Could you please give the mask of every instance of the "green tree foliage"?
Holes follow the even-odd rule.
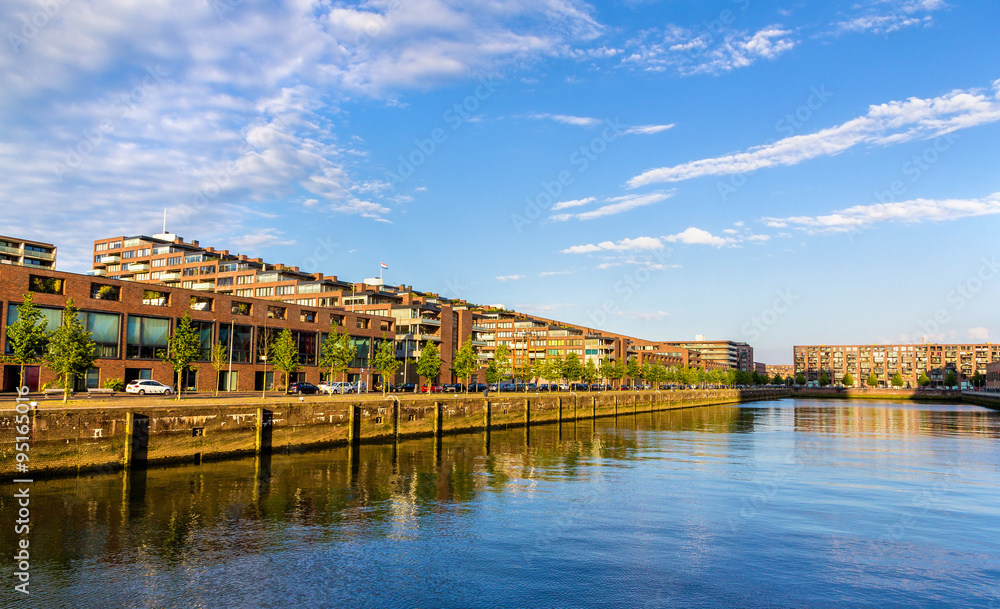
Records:
[[[609,380],[613,377],[614,372],[615,362],[609,357],[604,357],[597,367],[597,374],[600,379]]]
[[[841,382],[845,386],[849,387],[853,387],[855,382],[850,372],[844,374]]]
[[[830,377],[826,370],[822,370],[820,376],[819,383],[821,387],[825,387],[829,385],[831,381]]]
[[[593,359],[588,359],[586,363],[583,367],[583,371],[581,377],[583,381],[589,384],[595,383],[599,378],[598,368]]]
[[[216,372],[215,395],[218,395],[221,373],[222,369],[227,366],[229,356],[227,346],[219,342],[215,342],[211,348],[211,359],[212,365]]]
[[[162,361],[171,365],[174,371],[177,382],[177,399],[180,400],[183,390],[183,372],[191,368],[190,364],[201,357],[201,343],[199,333],[192,327],[190,315],[186,312],[179,322],[175,327],[174,331],[167,340],[168,345],[166,350],[161,350],[158,355]]]
[[[985,385],[986,379],[985,375],[977,371],[970,379],[970,383],[975,387],[982,387]]]
[[[776,373],[775,374],[771,381],[771,384],[776,385],[780,385],[784,384],[784,380],[781,376],[780,374]]]
[[[580,361],[579,355],[575,353],[570,353],[565,356],[563,363],[563,375],[570,383],[580,380],[584,372],[582,363]]]
[[[440,374],[441,364],[441,360],[439,350],[435,343],[431,341],[427,341],[421,351],[421,354],[417,362],[417,374],[431,382],[435,382]]]
[[[925,371],[921,371],[921,372],[917,380],[918,385],[921,387],[925,387],[931,384],[931,380],[928,376]]]
[[[628,360],[625,366],[625,371],[630,381],[631,388],[634,389],[637,381],[643,380],[643,372],[637,358],[631,356]]]
[[[898,388],[904,386],[904,380],[900,373],[896,372],[891,379],[891,383],[893,386]]]
[[[291,375],[297,372],[301,369],[297,345],[293,335],[289,328],[284,328],[279,334],[272,347],[272,360],[274,369],[283,373],[285,382],[283,387],[287,395],[290,382]]]
[[[381,376],[382,382],[383,396],[388,391],[388,387],[401,363],[395,356],[395,346],[393,341],[387,339],[384,333],[381,340],[377,347],[371,364],[373,369],[377,370]],[[455,363],[457,369],[461,355],[461,350]]]
[[[796,385],[805,385],[807,381],[805,376],[804,373],[800,372],[795,375],[794,381]]]
[[[76,377],[84,375],[92,367],[96,357],[96,346],[79,316],[73,298],[68,298],[63,314],[61,325],[50,335],[45,353],[44,360],[62,381],[64,392],[63,402],[66,402]]]
[[[328,370],[327,382],[334,382],[337,372],[346,376],[352,362],[356,356],[356,350],[352,344],[348,333],[341,334],[337,326],[332,326],[330,332],[321,347],[319,365]]]
[[[471,382],[471,376],[479,369],[478,357],[473,346],[470,337],[465,342],[456,354],[452,365],[455,376],[463,381],[466,386],[466,393],[468,384]]]
[[[870,387],[874,387],[878,386],[879,381],[877,376],[873,371],[868,377],[866,383]]]
[[[944,381],[945,386],[950,387],[955,387],[958,383],[958,379],[956,373],[953,371],[949,371],[946,375]]]
[[[46,327],[46,320],[43,314],[33,303],[33,296],[30,292],[23,295],[23,303],[17,307],[18,315],[16,321],[7,326],[7,336],[13,353],[10,358],[11,362],[19,366],[19,387],[23,387],[25,366],[39,363],[42,359],[49,334]]]

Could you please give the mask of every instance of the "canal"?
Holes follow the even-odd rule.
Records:
[[[735,406],[714,406],[403,442],[315,451],[38,481],[32,486],[31,601],[4,587],[5,606],[76,607],[964,607],[1000,609],[1000,412],[964,405],[788,399]],[[0,535],[4,549],[16,543],[12,528],[5,524]],[[14,521],[9,492],[2,504],[6,524]]]

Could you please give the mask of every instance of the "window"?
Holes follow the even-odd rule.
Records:
[[[234,285],[234,278],[230,276],[231,277],[222,277],[218,278],[216,283],[217,287],[225,287]]]
[[[267,310],[267,318],[272,319],[285,319],[286,313],[286,307],[269,306]]]
[[[166,319],[137,316],[129,316],[128,321],[126,343],[126,357],[130,359],[152,359],[157,357],[157,351],[167,348],[167,341],[170,331],[170,321]]]
[[[287,295],[295,293],[295,285],[288,285],[286,286],[277,286],[275,290],[275,295]]]
[[[191,320],[191,327],[199,337],[200,341],[201,354],[200,361],[210,361],[214,322],[210,321],[201,321]]]
[[[149,273],[136,273],[134,276],[134,280],[137,281],[148,281],[149,279]]]
[[[237,277],[237,284],[243,285],[244,284],[250,284],[254,283],[254,275],[242,275]]]
[[[330,307],[338,306],[339,298],[319,298],[319,306]]]
[[[196,296],[190,296],[190,307],[192,310],[205,311],[211,311],[213,307],[213,300],[212,298]]]
[[[356,327],[359,329],[370,329],[370,319],[366,318],[357,318],[356,323]]]
[[[333,326],[339,326],[343,325],[344,321],[344,316],[342,315],[330,313],[330,324]]]
[[[216,267],[213,265],[206,265],[200,267],[200,273],[204,275],[205,274],[214,274],[215,272]]]
[[[79,315],[86,328],[91,334],[91,338],[97,346],[97,356],[101,358],[118,358],[120,315],[116,314],[89,312],[81,312]]]
[[[116,301],[120,300],[120,287],[105,284],[91,283],[90,290],[90,296],[92,299],[107,300],[111,300]]]
[[[355,337],[351,336],[351,345],[355,348],[356,355],[355,359],[351,362],[350,366],[356,368],[367,367],[370,350],[371,339],[367,337]]]
[[[317,336],[315,332],[309,332],[293,331],[292,334],[296,344],[299,356],[299,361],[305,365],[315,365],[317,361]]]
[[[63,294],[63,280],[59,278],[29,275],[29,291],[38,293],[55,294]]]
[[[182,256],[173,256],[166,259],[166,264],[169,266],[173,266],[178,265],[182,263]]]
[[[135,258],[136,254],[136,250],[128,250],[130,251],[126,251],[122,252],[121,257],[123,259],[130,259]]]
[[[253,289],[240,289],[236,290],[236,295],[242,297],[253,297]]]
[[[106,251],[108,248],[108,243],[99,243],[95,245],[94,251],[100,252],[101,251]],[[95,259],[97,258],[96,256]]]
[[[135,238],[132,238],[124,240],[124,247],[128,248],[137,246],[143,243],[141,239]]]
[[[231,308],[231,313],[234,315],[238,315],[249,316],[252,310],[252,306],[250,303],[233,301]]]
[[[116,241],[114,242],[110,242],[108,245],[108,249],[118,249],[122,247],[122,242],[120,241]]]
[[[146,257],[150,256],[151,251],[150,248],[145,248],[136,251],[136,255],[139,257]]]
[[[174,251],[172,247],[168,246],[160,246],[152,248],[153,255],[159,255],[171,253]]]
[[[184,258],[184,263],[186,264],[195,263],[199,263],[205,260],[205,257],[201,254],[195,254],[191,255],[186,255]]]
[[[155,268],[164,267],[167,263],[167,259],[163,258],[158,258],[160,259],[155,259],[151,261],[151,267]]]
[[[300,315],[299,317],[301,322],[315,323],[316,319],[316,312],[303,310],[304,311],[300,311]]]
[[[230,352],[231,358],[234,363],[247,363],[251,362],[252,352],[252,326],[233,324],[227,324],[225,325],[220,325],[219,331],[220,343],[228,347]]]
[[[182,276],[188,277],[189,276],[196,276],[199,274],[199,270],[196,266],[182,269]]]
[[[45,330],[50,332],[56,330],[61,323],[62,315],[62,309],[54,308],[41,307],[35,306],[41,313],[45,320]],[[14,304],[9,304],[7,314],[7,325],[15,323],[18,317],[18,305]],[[8,337],[4,351],[9,354],[13,353]]]
[[[255,291],[255,297],[268,297],[273,295],[273,288],[269,287],[265,287],[263,288],[257,288]]]
[[[313,298],[311,299],[299,299],[295,301],[295,304],[306,306],[310,306],[315,307],[316,305],[317,299]]]
[[[154,306],[168,306],[169,302],[169,293],[155,290],[147,290],[149,289],[143,291],[143,304]]]
[[[385,320],[381,320],[380,323],[380,331],[385,332],[393,332],[393,322]]]
[[[267,273],[265,274],[257,274],[257,283],[267,283],[274,282],[278,281],[278,273]]]

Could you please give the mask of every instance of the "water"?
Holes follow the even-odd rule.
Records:
[[[389,445],[323,451],[150,470],[144,475],[102,475],[38,482],[33,487],[31,607],[961,607],[1000,608],[1000,413],[963,405],[906,405],[858,401],[786,400],[735,407],[711,407],[539,427],[490,434],[473,434]],[[12,548],[11,527],[4,526],[0,536],[4,548]],[[15,599],[8,584],[2,598]]]

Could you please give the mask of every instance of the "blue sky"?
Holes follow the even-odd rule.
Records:
[[[846,2],[643,0],[586,3],[569,0],[381,0],[369,2],[156,1],[9,0],[0,7],[0,153],[2,233],[55,242],[63,271],[86,271],[93,238],[159,232],[165,207],[170,231],[208,244],[354,280],[376,275],[381,261],[391,282],[654,339],[714,338],[750,341],[760,362],[790,363],[793,344],[996,340],[998,336],[1000,174],[1000,49],[994,44],[1000,4],[983,0],[857,0]]]

